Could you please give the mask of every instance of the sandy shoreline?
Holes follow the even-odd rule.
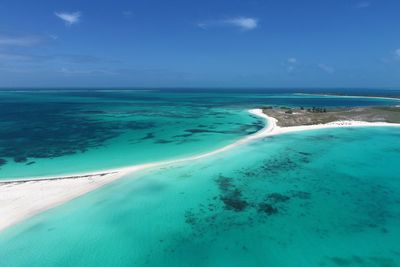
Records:
[[[277,120],[264,114],[261,109],[255,109],[248,111],[254,115],[262,118],[267,121],[267,126],[254,134],[243,138],[231,144],[216,150],[210,152],[175,160],[158,162],[132,166],[124,168],[108,170],[100,172],[90,173],[83,173],[74,175],[13,180],[0,181],[0,231],[34,215],[60,205],[64,203],[96,189],[136,171],[196,160],[204,158],[221,153],[260,138],[276,135],[294,132],[310,130],[335,128],[344,127],[356,127],[391,126],[400,127],[400,124],[396,124],[381,122],[339,121],[325,124],[301,126],[283,127],[276,126]]]
[[[382,96],[366,96],[348,95],[340,95],[330,94],[306,93],[295,93],[295,95],[315,96],[332,97],[351,98],[365,98],[376,99],[391,100],[400,101],[400,98],[392,97],[386,96],[388,97]]]

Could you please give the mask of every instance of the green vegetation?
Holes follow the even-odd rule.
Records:
[[[389,107],[385,106],[379,106],[375,107],[367,107],[345,108],[331,108],[329,109],[321,107],[314,107],[305,109],[304,107],[296,108],[289,108],[285,107],[275,108],[270,107],[263,109],[263,112],[269,116],[276,118],[278,121],[278,125],[283,127],[305,125],[322,124],[337,121],[349,120],[373,122],[379,122],[400,123],[400,107],[394,106]]]

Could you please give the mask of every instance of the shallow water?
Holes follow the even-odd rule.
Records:
[[[396,128],[350,128],[302,132],[266,138],[215,156],[186,164],[148,171],[129,176],[56,209],[51,210],[2,232],[0,236],[0,266],[283,266],[389,266],[400,266],[400,178],[398,174],[398,167],[400,156],[400,130]]]
[[[2,127],[0,131],[0,158],[6,161],[0,168],[0,178],[26,177],[95,171],[172,158],[209,151],[227,144],[244,136],[256,132],[264,126],[263,122],[249,115],[246,110],[220,108],[216,107],[192,106],[188,103],[180,106],[171,99],[161,101],[148,99],[140,93],[104,93],[99,96],[95,93],[74,92],[70,93],[14,93],[15,101],[10,97],[2,97],[0,123]]]
[[[246,109],[270,105],[283,106],[342,106],[393,105],[399,101],[376,99],[327,97],[298,95],[291,93],[279,93],[262,90],[170,90],[95,91],[91,90],[26,91],[22,92],[10,91],[0,91],[0,179],[69,174],[103,170],[136,164],[180,157],[207,152],[231,143],[262,128],[264,123],[246,113]]]

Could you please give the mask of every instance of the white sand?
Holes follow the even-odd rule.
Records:
[[[297,126],[283,127],[277,126],[277,120],[271,117],[267,117],[268,122],[272,125],[272,130],[263,136],[270,136],[287,133],[303,131],[311,130],[326,129],[335,128],[356,127],[400,127],[399,123],[376,122],[354,121],[337,121],[324,124],[309,125]]]
[[[349,98],[364,98],[388,100],[391,100],[400,101],[400,98],[392,97],[374,96],[366,96],[348,95],[342,95],[326,94],[322,94],[314,93],[316,94],[310,93],[295,93],[295,95],[314,96],[332,97]]]
[[[274,135],[309,130],[332,128],[345,127],[400,126],[400,124],[395,124],[382,122],[340,121],[325,124],[304,126],[280,127],[276,125],[277,120],[264,114],[260,108],[248,111],[252,114],[264,118],[268,123],[268,125],[256,133],[239,140],[231,144],[211,152],[171,161],[163,161],[147,164],[137,165],[119,169],[115,169],[101,172],[78,174],[71,176],[63,176],[41,179],[29,179],[0,182],[0,231],[27,218],[44,211],[57,206],[91,191],[133,172],[146,169],[196,160],[218,154],[257,139]]]

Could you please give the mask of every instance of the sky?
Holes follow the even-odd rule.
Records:
[[[81,0],[1,0],[0,5],[0,88],[23,87],[152,87],[230,87],[300,88],[304,87],[377,88],[400,88],[400,1],[396,0],[240,0],[133,0],[129,1]]]

